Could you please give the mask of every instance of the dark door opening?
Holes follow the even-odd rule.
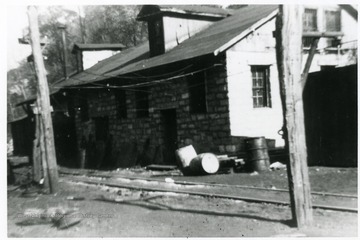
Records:
[[[95,119],[94,117],[95,129],[95,145],[96,149],[95,160],[92,164],[93,167],[98,168],[106,168],[110,167],[110,158],[109,154],[111,153],[111,149],[108,149],[111,147],[111,143],[108,141],[112,139],[109,136],[109,122],[108,117],[96,117]]]
[[[162,110],[161,113],[162,124],[163,148],[163,153],[164,163],[167,164],[175,165],[176,163],[175,151],[178,147],[177,142],[177,126],[176,109],[168,109],[166,110]]]

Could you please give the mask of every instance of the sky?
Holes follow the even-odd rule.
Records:
[[[23,45],[21,46],[18,42],[18,38],[21,38],[23,34],[23,29],[27,27],[28,23],[26,11],[26,6],[8,6],[7,11],[8,16],[7,29],[7,50],[8,48],[7,57],[7,70],[18,67],[18,62],[23,59],[27,57],[31,53],[31,49],[29,45]]]
[[[18,44],[18,38],[23,37],[24,29],[28,29],[28,24],[27,9],[25,5],[17,5],[15,6],[7,6],[7,35],[6,33],[7,39],[7,71],[17,67],[20,61],[26,59],[31,53],[31,45]],[[64,7],[78,12],[77,6],[73,5],[65,5]],[[45,11],[45,6],[39,8],[39,14],[41,11]]]

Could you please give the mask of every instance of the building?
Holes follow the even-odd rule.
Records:
[[[56,86],[69,98],[69,113],[74,116],[79,145],[88,151],[88,167],[129,167],[137,164],[162,163],[175,164],[174,150],[180,147],[192,144],[198,152],[238,153],[244,150],[244,139],[251,137],[265,136],[271,144],[275,141],[275,146],[283,146],[283,140],[279,133],[283,123],[276,61],[274,32],[278,5],[261,5],[247,6],[235,11],[228,11],[224,9],[199,6],[175,6],[145,5],[138,15],[138,21],[146,21],[148,25],[149,41],[108,58]],[[357,35],[353,29],[357,29],[357,19],[339,6],[320,7],[304,6],[304,31],[330,31],[339,33],[339,39],[321,39],[310,72],[353,64],[356,60]],[[307,54],[309,40],[304,37],[304,59]]]
[[[76,56],[77,68],[78,71],[82,71],[87,69],[98,63],[98,62],[102,60],[110,57],[120,52],[126,47],[122,44],[93,44],[75,43],[73,47],[72,52]]]

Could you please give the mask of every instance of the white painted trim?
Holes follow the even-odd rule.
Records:
[[[238,35],[229,41],[225,44],[220,47],[213,52],[216,57],[219,53],[220,53],[226,50],[241,40],[249,34],[257,29],[272,19],[278,14],[278,10],[275,10],[266,17],[260,20],[247,29],[242,32]]]
[[[168,12],[184,14],[191,15],[201,16],[210,17],[221,17],[225,18],[225,13],[223,16],[222,14],[210,13],[197,12],[187,11],[179,9],[173,8],[167,8],[163,7],[159,9],[161,10],[159,11],[164,12]]]

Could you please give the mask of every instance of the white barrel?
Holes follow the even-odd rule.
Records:
[[[203,153],[196,156],[196,157],[191,160],[189,168],[193,174],[212,174],[216,173],[219,169],[220,165],[220,163],[218,159],[215,154],[209,153]]]

